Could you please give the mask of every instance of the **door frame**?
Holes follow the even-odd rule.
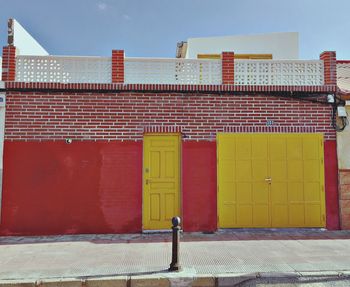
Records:
[[[142,215],[142,232],[147,232],[168,231],[167,229],[162,229],[158,230],[154,229],[146,229],[144,228],[145,224],[144,207],[144,195],[145,179],[144,175],[145,173],[144,169],[145,163],[144,164],[145,154],[145,137],[150,136],[177,136],[178,142],[178,150],[179,156],[178,160],[179,172],[178,187],[179,185],[179,203],[178,201],[180,214],[177,216],[180,216],[181,220],[181,224],[183,224],[183,216],[182,218],[183,211],[183,207],[182,184],[182,133],[180,132],[175,132],[171,133],[167,132],[162,133],[156,132],[148,132],[143,134],[142,153],[142,209],[141,211]],[[169,221],[169,231],[170,231],[171,224]]]

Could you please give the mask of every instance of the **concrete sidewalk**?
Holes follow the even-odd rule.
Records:
[[[267,286],[250,284],[278,281],[278,286],[289,286],[281,284],[286,280],[286,284],[302,282],[310,284],[322,284],[331,280],[332,285],[307,285],[311,286],[350,286],[350,232],[308,231],[268,231],[234,231],[208,235],[198,234],[184,234],[181,246],[181,263],[184,271],[177,273],[166,272],[171,260],[171,234],[137,235],[93,235],[38,237],[0,237],[0,285],[9,284],[11,285],[26,282],[30,285],[71,286],[123,286],[233,286],[237,283],[244,284],[239,286]],[[237,237],[246,237],[251,240],[238,240]],[[280,239],[294,236],[299,239]]]

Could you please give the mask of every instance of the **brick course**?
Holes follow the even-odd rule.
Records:
[[[17,92],[13,91],[7,93],[5,136],[5,140],[61,140],[67,137],[78,140],[142,140],[144,132],[155,131],[182,131],[184,140],[215,140],[216,133],[244,128],[252,132],[269,132],[265,125],[268,120],[273,121],[274,127],[273,132],[293,132],[308,131],[325,133],[325,140],[335,140],[335,132],[331,125],[331,106],[284,98],[262,95],[252,95],[181,93],[91,93]]]

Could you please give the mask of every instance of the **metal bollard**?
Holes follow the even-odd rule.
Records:
[[[173,217],[172,220],[172,225],[173,223],[172,230],[173,230],[172,235],[172,261],[168,270],[169,271],[180,271],[181,269],[181,267],[179,261],[179,245],[180,241],[179,234],[181,229],[180,225],[181,221],[180,217]]]

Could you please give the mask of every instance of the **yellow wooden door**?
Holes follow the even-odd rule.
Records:
[[[272,181],[270,185],[271,191],[272,227],[325,227],[325,209],[323,149],[323,136],[320,134],[270,134],[269,139],[270,165]]]
[[[223,228],[238,227],[325,227],[325,206],[323,164],[323,138],[321,134],[218,134],[218,202],[219,226]]]
[[[143,230],[153,230],[170,229],[171,225],[171,218],[175,216],[180,216],[180,198],[179,194],[180,186],[179,182],[180,168],[179,148],[180,136],[175,134],[150,134],[144,136],[144,150],[143,173]]]
[[[268,151],[267,140],[263,135],[247,134],[241,134],[238,136],[235,134],[220,134],[218,140],[218,172],[219,195],[218,200],[220,227],[224,228],[237,227],[267,227],[270,225],[269,204],[269,191],[265,179],[268,175]]]

